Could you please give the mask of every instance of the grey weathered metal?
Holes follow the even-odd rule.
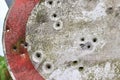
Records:
[[[36,6],[33,10],[30,17],[29,17],[26,29],[26,41],[29,44],[28,49],[29,55],[34,66],[46,80],[120,80],[120,22],[120,0],[46,0]]]

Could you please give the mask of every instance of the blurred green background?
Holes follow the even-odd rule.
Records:
[[[5,59],[4,57],[0,56],[0,80],[12,80],[12,79],[8,71]]]

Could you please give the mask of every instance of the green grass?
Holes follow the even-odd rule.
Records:
[[[12,80],[12,79],[8,71],[7,66],[5,60],[5,58],[1,56],[0,57],[0,80]]]

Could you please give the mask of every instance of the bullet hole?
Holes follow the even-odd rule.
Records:
[[[91,47],[91,45],[88,45],[87,48],[90,49]]]
[[[59,21],[56,25],[56,27],[60,27],[60,24]]]
[[[55,6],[55,1],[53,0],[47,0],[49,1],[46,0],[45,2],[45,6],[48,8],[54,8]]]
[[[72,62],[74,66],[75,65],[78,64],[78,60],[77,62],[76,60]]]
[[[52,63],[50,62],[45,62],[42,67],[43,71],[48,74],[52,72],[54,69],[54,67]]]
[[[13,50],[16,51],[17,50],[17,46],[13,46]]]
[[[84,50],[89,50],[93,49],[93,47],[91,43],[89,42],[88,42],[84,44],[80,44],[81,49]]]
[[[84,36],[82,39],[81,37],[81,41],[85,41],[85,40]]]
[[[59,14],[56,12],[55,12],[51,14],[50,17],[51,20],[55,21],[59,20]]]
[[[112,14],[114,10],[113,7],[109,7],[108,9],[107,7],[106,13],[108,14]]]
[[[42,51],[37,51],[33,54],[32,55],[32,59],[34,62],[41,63],[43,59],[44,56],[43,55]]]
[[[108,10],[113,10],[113,8],[111,7],[109,7]]]
[[[91,43],[89,42],[88,41],[85,45],[85,49],[91,50],[92,48],[93,50],[93,47]]]
[[[48,1],[48,4],[51,5],[53,4],[53,1]]]
[[[55,18],[57,17],[57,14],[53,13],[55,14],[51,15]]]
[[[63,28],[63,22],[62,21],[58,21],[54,23],[53,27],[55,30],[59,30]]]
[[[36,55],[37,58],[40,58],[41,57],[41,53],[39,52],[37,52]]]
[[[51,64],[46,64],[46,68],[48,69],[51,69]]]
[[[86,45],[84,44],[80,44],[81,47],[84,47]]]
[[[93,38],[93,42],[97,42],[97,38]]]
[[[24,42],[24,47],[27,48],[28,47],[28,43],[26,42]]]
[[[85,67],[79,67],[79,71],[82,71],[84,68]]]

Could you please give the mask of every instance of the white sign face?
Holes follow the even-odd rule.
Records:
[[[43,1],[36,5],[36,6],[31,13],[31,15],[28,20],[26,28],[26,41],[28,44],[28,50],[30,58],[34,66],[45,79],[46,80],[116,80],[120,79],[120,25],[120,5],[119,7],[120,1],[118,0],[66,0],[43,0]]]

